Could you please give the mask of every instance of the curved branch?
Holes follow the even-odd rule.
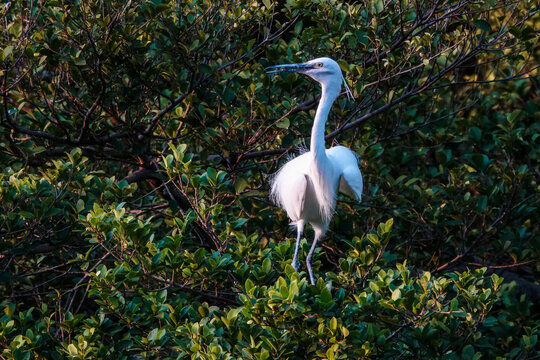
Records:
[[[175,187],[169,186],[169,182],[159,171],[163,169],[155,161],[151,161],[151,165],[147,167],[138,170],[122,179],[130,183],[148,181],[155,188],[160,188],[165,189],[166,194],[170,197],[171,200],[176,202],[183,213],[193,208],[191,203],[187,197]],[[214,250],[219,250],[221,246],[219,239],[212,231],[198,221],[196,219],[193,223],[193,231],[195,235],[203,245]],[[159,184],[155,184],[156,180]]]

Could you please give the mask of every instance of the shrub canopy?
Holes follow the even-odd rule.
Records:
[[[164,0],[4,1],[0,1],[0,225],[1,357],[6,359],[59,358],[282,359],[287,358],[526,359],[538,356],[539,315],[539,201],[540,113],[538,73],[538,4],[534,1],[381,1],[168,1]],[[336,101],[327,124],[327,145],[341,143],[358,152],[366,186],[361,204],[340,196],[331,229],[314,255],[317,286],[310,286],[305,271],[298,274],[291,268],[294,240],[285,214],[268,201],[268,179],[309,137],[319,92],[318,85],[297,73],[267,77],[264,67],[328,55],[338,61],[356,98],[352,102],[343,96]],[[303,239],[299,258],[304,260],[311,244]]]

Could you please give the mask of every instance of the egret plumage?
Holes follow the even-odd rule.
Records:
[[[288,161],[277,173],[272,180],[271,189],[271,196],[277,205],[284,209],[297,229],[297,236],[292,265],[297,272],[300,265],[298,259],[299,245],[306,224],[310,224],[314,231],[314,239],[306,259],[306,263],[311,283],[315,286],[315,280],[311,264],[311,260],[318,241],[323,237],[327,230],[335,209],[337,195],[338,191],[358,200],[361,200],[363,181],[356,154],[345,146],[336,146],[326,149],[325,144],[325,126],[332,104],[339,95],[343,83],[349,96],[351,94],[338,64],[330,58],[322,57],[304,63],[276,65],[267,68],[267,73],[295,72],[307,75],[321,84],[322,91],[311,132],[310,150]]]

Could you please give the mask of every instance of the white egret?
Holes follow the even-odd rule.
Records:
[[[267,73],[290,72],[296,72],[307,75],[321,84],[322,92],[312,128],[310,150],[287,162],[278,172],[272,180],[271,196],[276,203],[287,212],[288,216],[297,227],[297,236],[292,265],[297,272],[299,267],[298,255],[300,240],[306,223],[310,224],[314,230],[314,239],[306,260],[311,284],[315,284],[311,261],[317,243],[324,235],[327,230],[334,211],[338,190],[347,195],[360,200],[362,195],[363,181],[356,154],[344,146],[337,146],[325,149],[325,126],[332,104],[340,93],[342,83],[344,84],[348,95],[352,95],[344,79],[339,65],[333,59],[322,57],[303,63],[271,66],[266,69]]]

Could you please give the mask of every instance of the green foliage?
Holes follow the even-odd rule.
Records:
[[[330,1],[171,1],[161,0],[64,2],[66,1],[0,1],[0,227],[0,357],[7,359],[125,359],[138,358],[183,359],[360,359],[364,358],[533,359],[540,353],[538,316],[540,227],[535,219],[539,204],[540,113],[538,79],[538,5],[532,1],[447,2],[371,1],[361,3]],[[266,77],[265,66],[303,60],[326,55],[338,60],[356,99],[338,98],[328,123],[328,143],[336,140],[359,153],[366,186],[361,204],[341,196],[330,231],[312,258],[318,284],[310,286],[305,271],[295,272],[291,265],[295,239],[288,230],[286,216],[268,201],[268,181],[287,154],[302,146],[310,132],[318,90],[308,79],[295,74]],[[300,260],[306,258],[312,236],[309,230],[300,245]]]

